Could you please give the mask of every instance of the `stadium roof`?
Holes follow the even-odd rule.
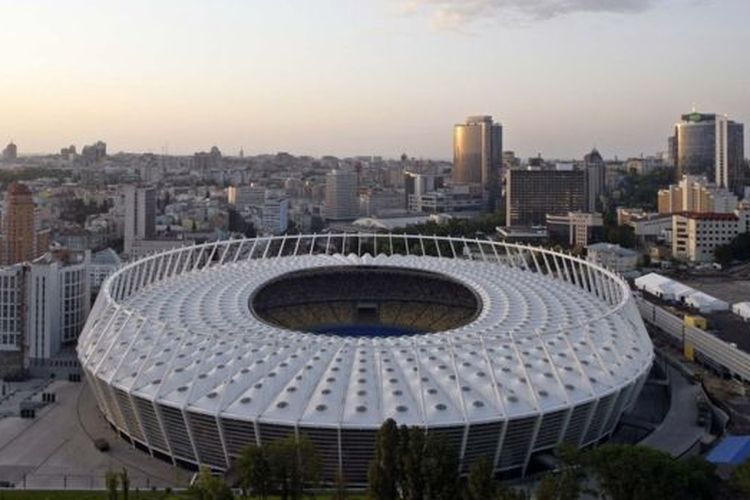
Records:
[[[99,378],[138,397],[209,414],[221,413],[235,418],[306,425],[359,428],[377,426],[387,417],[395,417],[399,423],[439,426],[516,417],[565,408],[613,393],[640,376],[653,357],[650,341],[634,310],[618,307],[576,285],[547,274],[527,272],[524,268],[498,265],[496,261],[396,255],[355,255],[327,254],[248,259],[181,274],[149,284],[116,305],[98,301],[94,324],[89,324],[78,345],[82,363]],[[389,338],[332,336],[290,331],[264,323],[252,314],[247,303],[256,289],[273,278],[297,270],[340,265],[376,265],[421,269],[449,276],[474,290],[482,300],[482,311],[473,322],[451,331]],[[619,294],[611,287],[605,293],[613,298]]]

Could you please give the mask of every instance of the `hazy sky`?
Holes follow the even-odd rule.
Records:
[[[749,0],[127,0],[0,0],[3,20],[0,41],[0,142],[13,138],[22,152],[57,151],[61,146],[105,140],[111,150],[187,153],[217,145],[227,154],[287,151],[297,154],[377,154],[394,157],[404,152],[417,157],[450,158],[452,125],[470,114],[492,114],[505,125],[505,147],[526,156],[540,152],[547,157],[580,157],[595,144],[608,157],[663,151],[673,122],[695,102],[700,110],[720,112],[750,125]]]

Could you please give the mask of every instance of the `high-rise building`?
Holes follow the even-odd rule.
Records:
[[[87,145],[82,148],[81,155],[85,163],[90,165],[93,164],[98,163],[106,158],[107,152],[107,145],[102,141],[98,141],[92,145]]]
[[[46,251],[48,243],[47,232],[39,231],[36,226],[35,207],[32,195],[27,186],[13,181],[8,187],[6,194],[2,228],[2,256],[1,261],[3,265],[10,265],[21,262],[31,261]]]
[[[581,170],[523,170],[517,169],[507,171],[506,194],[506,226],[524,226],[545,225],[547,214],[558,215],[567,214],[571,212],[586,212],[585,172]]]
[[[8,160],[15,160],[17,157],[17,147],[12,141],[3,149],[2,154],[3,159]]]
[[[31,370],[46,366],[49,359],[56,355],[62,346],[75,344],[89,313],[91,301],[88,271],[90,251],[79,253],[61,252],[47,253],[32,261],[0,267],[0,376],[16,375],[24,369]]]
[[[357,176],[355,172],[338,169],[334,169],[326,175],[325,206],[326,219],[331,220],[351,220],[356,219],[359,213],[358,187]]]
[[[66,253],[48,253],[33,262],[28,268],[26,276],[26,357],[30,366],[41,365],[58,352],[62,345],[74,343],[82,329],[88,315],[91,301],[88,268],[90,261],[90,251],[74,254]]]
[[[743,166],[744,158],[744,126],[719,115],[694,112],[682,116],[681,121],[675,125],[675,133],[671,142],[678,178],[684,175],[702,175],[719,187],[727,188],[737,193],[744,184]]]
[[[602,202],[601,198],[605,194],[606,186],[606,165],[601,155],[595,147],[592,151],[584,156],[583,167],[585,174],[586,185],[587,211],[592,212],[601,211]]]
[[[123,193],[125,208],[124,233],[124,253],[128,255],[132,253],[134,244],[138,241],[149,240],[153,238],[155,233],[156,201],[156,190],[152,187],[138,187],[131,185],[123,186]]]
[[[209,152],[198,152],[194,154],[193,161],[193,167],[195,170],[201,172],[204,176],[209,171],[219,168],[222,162],[222,156],[221,152],[217,146],[213,146]]]
[[[669,214],[681,212],[708,213],[733,213],[738,207],[738,197],[727,189],[718,187],[714,184],[708,182],[704,176],[685,175],[678,183],[658,192],[658,213],[663,214]]]
[[[242,211],[249,207],[255,207],[259,208],[264,204],[266,197],[266,189],[261,186],[251,186],[229,186],[227,189],[228,203],[233,206],[237,211]]]
[[[481,184],[488,211],[494,211],[499,200],[503,166],[502,125],[494,123],[491,116],[472,116],[467,118],[466,123],[454,125],[454,161],[452,179],[455,184]]]
[[[261,213],[262,214],[261,225],[264,232],[276,235],[285,233],[288,229],[289,215],[289,199],[283,196],[275,196],[267,196],[262,206]]]
[[[24,339],[25,324],[24,320],[25,270],[24,264],[13,265],[0,267],[0,376],[5,376],[21,372],[23,364],[22,347]]]

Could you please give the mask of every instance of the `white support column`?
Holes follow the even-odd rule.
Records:
[[[536,441],[542,422],[543,415],[541,411],[536,420],[533,433],[529,444],[529,448],[526,455],[522,469],[522,476],[525,476],[534,448]]]

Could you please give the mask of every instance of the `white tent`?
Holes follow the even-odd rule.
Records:
[[[635,280],[635,284],[638,289],[645,291],[664,300],[671,301],[682,301],[697,291],[692,288],[657,273],[650,273]]]
[[[685,298],[685,301],[688,305],[697,309],[702,313],[710,313],[729,310],[729,304],[726,302],[699,291],[697,291]]]
[[[741,317],[745,321],[750,321],[750,302],[742,302],[732,305],[732,312],[737,315]]]
[[[669,278],[655,273],[651,273],[635,279],[635,284],[638,289],[660,297],[663,291],[662,286],[671,281]]]

